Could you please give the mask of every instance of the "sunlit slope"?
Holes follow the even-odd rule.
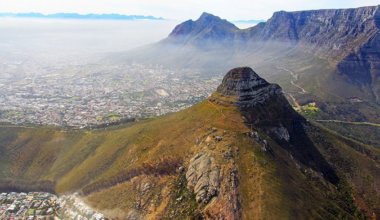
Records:
[[[82,186],[78,181],[88,183],[90,179],[100,178],[99,173],[106,177],[126,169],[132,165],[136,166],[148,159],[158,159],[172,156],[173,153],[183,154],[189,149],[183,145],[192,146],[196,137],[194,133],[197,129],[213,126],[216,122],[210,123],[214,117],[224,117],[206,102],[184,111],[153,120],[148,120],[137,123],[132,126],[124,128],[101,130],[80,130],[68,131],[55,128],[18,128],[3,126],[1,130],[1,157],[2,177],[12,176],[12,178],[29,180],[42,179],[57,181],[58,189],[71,190]],[[66,179],[70,186],[63,184]]]

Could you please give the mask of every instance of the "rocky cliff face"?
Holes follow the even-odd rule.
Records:
[[[315,50],[320,51],[324,50],[324,54],[332,57],[344,55],[366,42],[376,34],[379,30],[378,26],[379,18],[379,6],[365,7],[353,9],[314,10],[312,11],[286,12],[284,11],[276,12],[259,31],[255,30],[257,37],[254,39],[265,41],[271,40],[276,41],[289,41],[300,44],[305,44]]]

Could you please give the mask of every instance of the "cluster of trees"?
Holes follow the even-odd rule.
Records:
[[[36,181],[16,180],[0,180],[0,192],[28,192],[39,191],[44,192],[55,193],[55,183],[51,181],[47,180],[40,181]]]
[[[110,122],[99,124],[95,124],[87,126],[87,128],[92,129],[100,129],[107,128],[111,126],[115,126],[124,124],[134,122],[138,119],[135,118],[123,118],[121,119],[116,121]]]
[[[82,189],[82,193],[85,195],[102,190],[130,180],[135,177],[142,175],[152,175],[156,176],[171,175],[176,173],[178,168],[182,163],[179,159],[171,158],[163,158],[153,163],[143,163],[141,166],[120,172],[116,175],[110,178],[98,181],[90,184],[86,186]]]

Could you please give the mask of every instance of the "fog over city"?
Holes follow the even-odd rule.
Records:
[[[193,78],[184,83],[181,77],[189,74],[193,77],[197,77],[197,73],[191,70],[173,70],[157,65],[142,65],[138,63],[131,64],[122,60],[111,64],[104,62],[105,58],[110,57],[114,54],[153,43],[165,38],[175,26],[176,21],[160,20],[102,20],[44,19],[0,18],[0,89],[0,122],[15,124],[31,123],[36,124],[50,124],[62,126],[84,126],[108,123],[133,118],[141,118],[160,115],[182,109],[206,97],[218,83],[217,78],[211,83]]]
[[[35,58],[37,62],[42,62],[46,59],[52,59],[56,57],[68,59],[78,57],[85,57],[107,52],[123,51],[140,46],[158,41],[168,35],[175,25],[176,21],[158,20],[138,20],[134,21],[122,20],[98,20],[50,19],[33,19],[11,18],[0,18],[0,29],[1,33],[0,40],[0,49],[1,53],[12,54],[21,58],[31,57]]]

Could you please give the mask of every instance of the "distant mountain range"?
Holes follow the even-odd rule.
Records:
[[[379,6],[372,6],[350,9],[335,9],[289,12],[281,11],[275,12],[269,20],[246,29],[240,29],[230,22],[208,13],[204,13],[195,21],[189,20],[177,25],[167,38],[155,44],[142,48],[113,56],[112,59],[124,62],[131,61],[157,63],[176,68],[196,68],[207,74],[218,74],[236,66],[252,66],[268,78],[282,85],[290,96],[297,99],[295,105],[316,102],[327,115],[319,114],[323,118],[337,118],[356,121],[380,121],[380,11]]]
[[[89,14],[67,13],[56,13],[52,14],[32,13],[0,13],[0,17],[7,17],[28,18],[40,18],[61,19],[87,19],[108,20],[164,20],[164,18],[160,17],[149,16],[141,15],[134,15],[110,14]]]

